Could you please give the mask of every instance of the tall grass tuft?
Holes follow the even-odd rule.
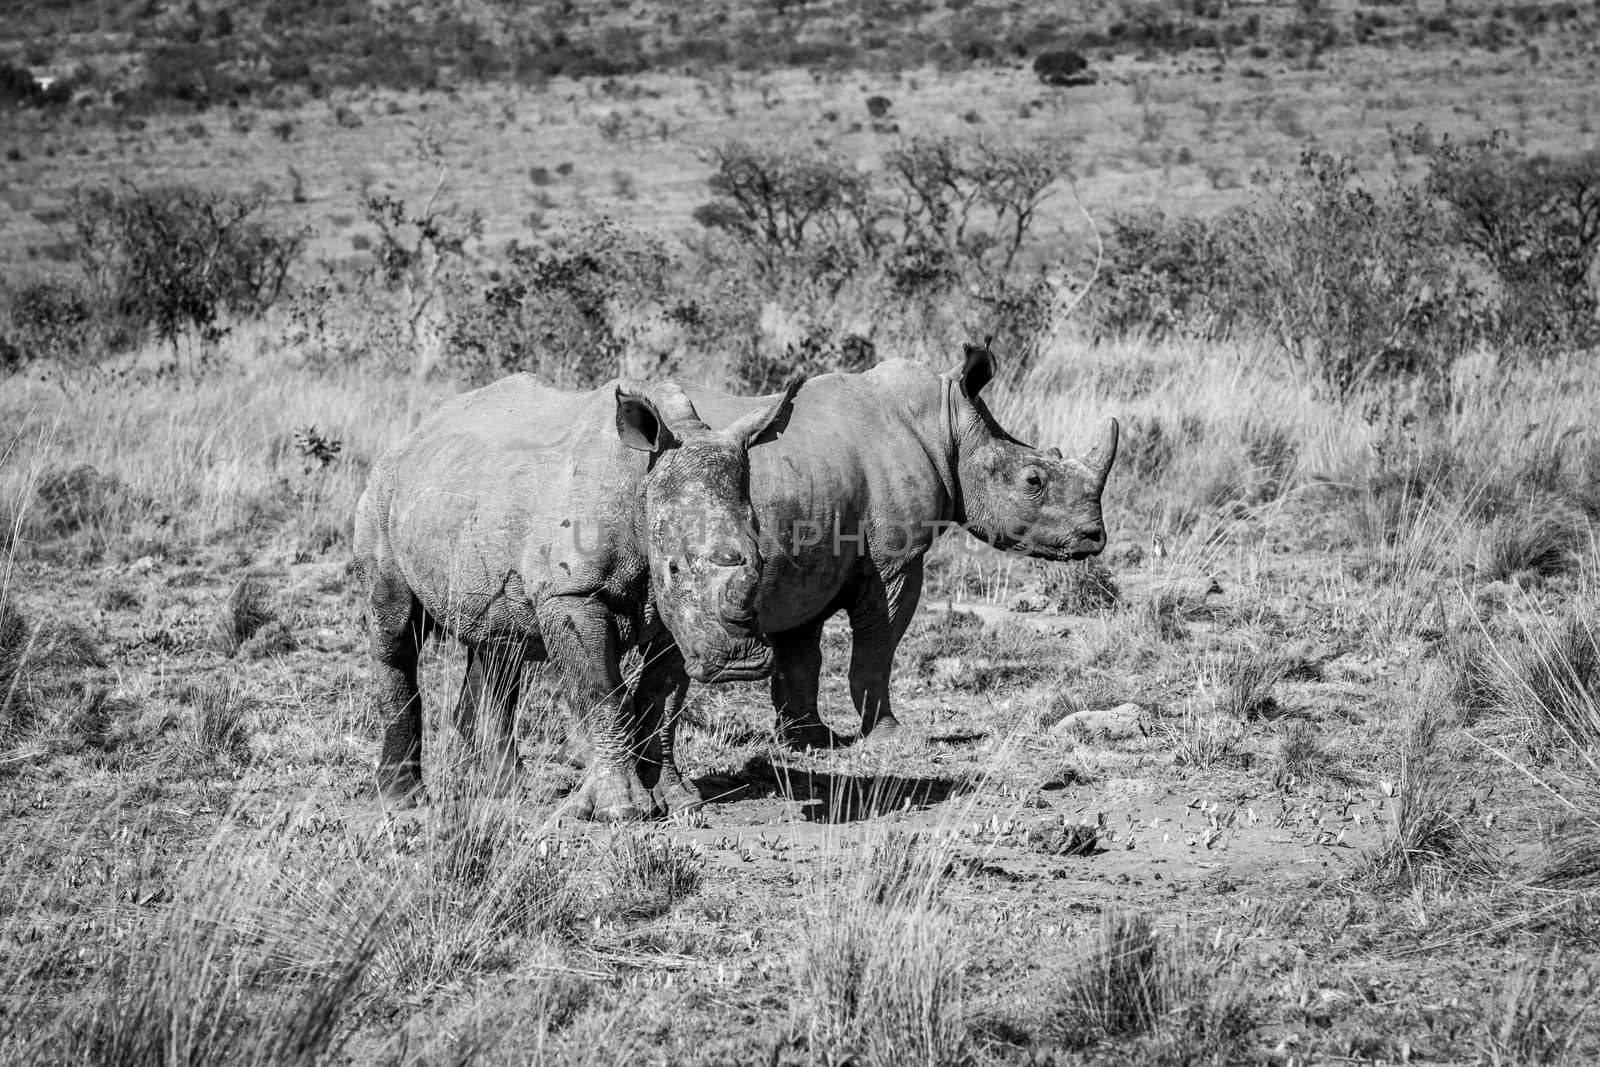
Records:
[[[1579,517],[1539,510],[1530,515],[1525,508],[1496,518],[1485,533],[1479,554],[1479,577],[1491,581],[1514,581],[1525,583],[1575,572],[1579,568],[1580,552],[1587,540],[1586,525]]]
[[[1253,1007],[1237,975],[1218,976],[1178,938],[1161,937],[1145,914],[1109,907],[1102,911],[1100,925],[1088,952],[1081,957],[1060,988],[1053,1026],[1070,1049],[1113,1044],[1134,1054],[1129,1062],[1172,1064],[1235,1063],[1254,1028]]]
[[[0,745],[13,744],[30,723],[34,712],[27,675],[30,654],[33,650],[35,634],[20,609],[8,598],[0,599]]]
[[[1576,613],[1564,621],[1551,626],[1529,630],[1521,653],[1504,658],[1498,681],[1502,699],[1509,710],[1526,717],[1547,747],[1593,754],[1600,751],[1600,640],[1583,613]]]
[[[1239,720],[1255,720],[1271,716],[1279,711],[1273,689],[1288,673],[1288,665],[1279,657],[1262,651],[1241,647],[1222,665],[1219,679],[1223,688],[1218,700],[1218,711]]]
[[[578,926],[580,903],[572,878],[572,864],[557,841],[530,830],[510,804],[483,796],[467,796],[429,813],[399,856],[375,869],[374,875],[397,884],[395,900],[397,936],[387,940],[373,967],[378,982],[389,995],[405,998],[427,995],[445,985],[510,966],[528,941],[561,942],[570,938]]]
[[[1460,798],[1470,795],[1466,774],[1443,750],[1443,734],[1449,711],[1443,682],[1436,677],[1426,683],[1408,717],[1400,749],[1398,781],[1392,803],[1392,824],[1383,843],[1368,859],[1367,875],[1379,884],[1408,889],[1431,876],[1453,881],[1487,875],[1495,865],[1495,853],[1478,823],[1467,821],[1459,809]]]
[[[362,987],[387,935],[387,901],[382,893],[350,893],[332,882],[295,881],[296,892],[285,893],[288,836],[274,829],[264,836],[230,828],[218,836],[153,928],[138,929],[138,915],[107,922],[91,950],[95,961],[78,995],[47,1003],[46,983],[15,976],[0,985],[26,1024],[7,1061],[25,1067],[67,1063],[121,1067],[130,1064],[316,1065],[340,1060],[363,999]]]
[[[1519,960],[1483,1008],[1477,1038],[1479,1062],[1494,1067],[1526,1067],[1534,1065],[1567,1063],[1590,1007],[1587,1001],[1575,1010],[1568,1007],[1569,999],[1560,995],[1563,977],[1573,972],[1572,962],[1557,949],[1537,958]]]
[[[962,936],[946,911],[927,907],[855,905],[819,917],[802,944],[794,963],[794,983],[810,1008],[811,1048],[823,1051],[829,1063],[851,1059],[868,1067],[913,1064],[942,1067],[967,1063],[968,1037],[963,987],[966,954]]]
[[[660,834],[628,833],[614,838],[604,855],[608,889],[603,910],[611,916],[623,919],[646,919],[665,914],[678,903],[699,891],[704,877],[705,861],[703,853],[691,843],[679,842]]]
[[[236,655],[247,642],[276,619],[272,587],[260,577],[248,576],[236,583],[218,613],[215,624],[215,639],[218,650],[229,656]]]

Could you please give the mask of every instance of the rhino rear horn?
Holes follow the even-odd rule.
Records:
[[[628,448],[657,454],[672,445],[673,437],[660,413],[653,402],[644,396],[631,393],[618,386],[616,394],[616,426],[619,438]]]
[[[727,428],[726,435],[747,450],[770,428],[776,426],[788,411],[796,394],[804,383],[804,376],[796,376],[789,381],[781,395],[772,403],[742,417]]]
[[[1108,477],[1117,454],[1119,438],[1119,425],[1116,418],[1108,419],[1106,428],[1099,443],[1086,454],[1082,462],[1095,474],[1103,485]]]

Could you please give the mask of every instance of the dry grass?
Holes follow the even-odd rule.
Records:
[[[1255,1026],[1250,1001],[1235,975],[1216,976],[1179,936],[1158,935],[1147,915],[1109,906],[1101,912],[1099,930],[1060,988],[1052,1027],[1069,1048],[1116,1050],[1146,1064],[1218,1064],[1236,1062],[1244,1055]]]
[[[1592,979],[1581,963],[1576,966],[1557,948],[1544,954],[1517,962],[1484,1007],[1479,1040],[1480,1062],[1495,1067],[1522,1067],[1573,1062],[1572,1051],[1592,1007],[1594,995]],[[1579,976],[1589,988],[1583,1002],[1575,1009],[1566,1004],[1557,991],[1572,981]]]
[[[1399,752],[1398,779],[1395,784],[1392,823],[1383,846],[1369,860],[1369,875],[1381,884],[1405,888],[1417,885],[1427,879],[1438,879],[1448,883],[1487,876],[1499,868],[1497,852],[1482,823],[1467,818],[1462,800],[1470,795],[1467,776],[1444,748],[1450,718],[1441,680],[1435,677],[1417,696],[1407,715]]]
[[[828,1063],[849,1059],[873,1067],[906,1063],[950,1067],[970,1062],[964,990],[966,948],[963,935],[947,911],[926,905],[860,903],[824,911],[804,937],[793,963],[793,980],[805,1010],[809,1046]]]

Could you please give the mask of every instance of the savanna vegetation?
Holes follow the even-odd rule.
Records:
[[[624,5],[425,6],[72,3],[39,4],[0,31],[5,252],[0,319],[0,1055],[8,1063],[1302,1064],[1323,1062],[1584,1063],[1596,1058],[1600,847],[1599,374],[1600,145],[1594,140],[1593,5],[1089,5],[1066,15],[1032,5],[763,3],[668,12]],[[712,803],[668,824],[602,830],[562,818],[574,715],[552,674],[529,687],[518,716],[528,787],[512,801],[483,797],[444,714],[462,680],[451,649],[425,659],[431,807],[385,817],[368,790],[380,731],[364,699],[364,644],[348,567],[351,509],[372,461],[445,395],[517,370],[581,388],[624,373],[768,392],[794,371],[856,370],[899,355],[946,365],[986,336],[1003,364],[991,403],[1022,439],[1080,449],[1106,414],[1123,420],[1124,447],[1107,493],[1108,552],[1083,564],[1045,566],[951,537],[932,557],[925,607],[897,658],[896,702],[907,736],[816,754],[777,749],[764,685],[697,687],[680,756]],[[828,628],[823,711],[846,725],[848,632]],[[1537,69],[1545,92],[1506,89]]]

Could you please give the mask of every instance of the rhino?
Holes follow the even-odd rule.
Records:
[[[515,375],[446,402],[376,463],[355,511],[355,573],[364,593],[371,652],[371,700],[385,727],[377,776],[384,803],[407,808],[427,798],[422,775],[422,704],[416,679],[420,648],[430,633],[448,633],[466,645],[468,665],[455,713],[456,727],[476,748],[493,787],[504,792],[522,773],[512,727],[525,662],[547,658],[560,667],[572,699],[589,713],[593,752],[585,782],[570,803],[578,815],[611,821],[663,813],[685,789],[675,764],[655,751],[663,736],[671,753],[671,724],[640,720],[619,671],[623,650],[639,646],[647,660],[686,678],[715,681],[766,677],[771,649],[754,631],[760,555],[748,486],[748,447],[789,405],[800,382],[712,431],[679,386],[615,380],[587,393],[553,389],[529,375]]]
[[[780,739],[791,748],[826,747],[839,741],[817,714],[822,625],[837,611],[847,612],[853,634],[848,682],[863,736],[896,731],[889,686],[893,655],[917,607],[923,579],[923,558],[941,532],[958,525],[994,547],[1049,560],[1079,560],[1102,552],[1107,541],[1100,499],[1118,449],[1118,423],[1109,419],[1099,444],[1081,460],[1026,445],[1002,429],[981,397],[997,366],[989,347],[966,345],[962,366],[942,374],[914,361],[890,360],[862,373],[816,375],[773,428],[779,436],[751,451],[750,486],[761,540],[758,628],[773,646],[772,700]],[[635,697],[654,719],[670,724],[678,715],[688,680],[665,658],[645,664]],[[771,407],[772,398],[745,398],[689,387],[693,404],[711,426],[728,425]],[[671,759],[673,738],[665,736],[662,751]]]

